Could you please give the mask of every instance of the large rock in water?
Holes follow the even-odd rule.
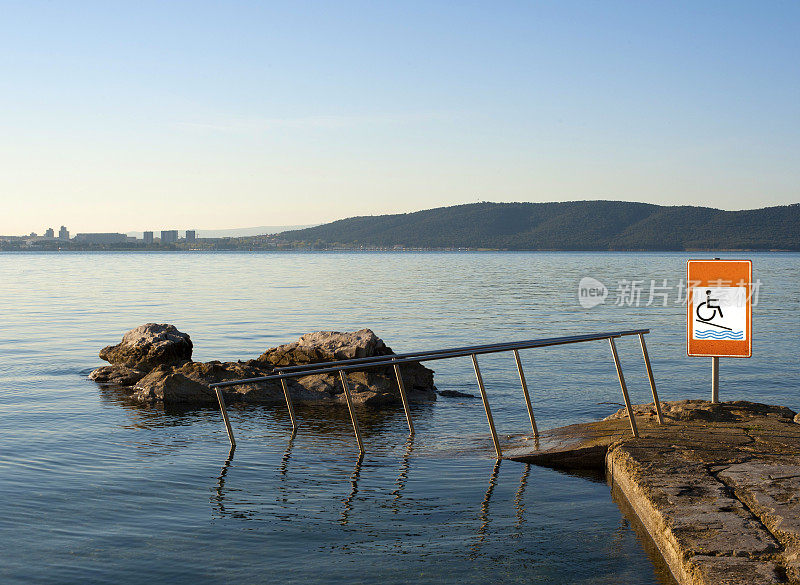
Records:
[[[174,325],[149,323],[130,330],[124,334],[121,343],[103,348],[98,355],[112,365],[95,369],[88,377],[99,383],[120,386],[129,386],[136,383],[155,367],[162,365],[175,365],[191,360],[193,346],[189,335],[179,331]]]
[[[305,334],[295,342],[269,349],[256,359],[272,366],[285,366],[317,363],[330,361],[369,357],[394,354],[394,353],[371,329],[364,329],[354,332],[344,332],[322,331]]]
[[[98,368],[89,376],[95,381],[127,389],[133,400],[144,403],[162,402],[166,404],[211,404],[217,401],[209,383],[264,376],[275,373],[275,367],[322,363],[359,357],[394,355],[393,351],[369,329],[344,333],[328,331],[305,334],[296,342],[269,349],[256,359],[243,362],[195,362],[179,357],[186,354],[163,345],[160,354],[157,348],[161,338],[151,348],[136,341],[151,336],[133,333],[151,331],[157,339],[152,327],[164,328],[164,337],[167,341],[185,339],[189,342],[189,356],[192,350],[189,336],[170,325],[149,324],[127,332],[121,344],[103,349],[100,356],[117,365]],[[352,399],[355,403],[376,406],[400,404],[400,397],[392,366],[347,372]],[[292,399],[298,402],[345,402],[342,385],[336,374],[321,374],[287,380]],[[226,401],[262,404],[284,403],[284,396],[280,382],[261,382],[222,388]],[[436,399],[433,371],[415,362],[400,365],[401,374],[410,402],[429,402]]]
[[[270,349],[254,360],[268,367],[275,367],[312,364],[366,357],[396,355],[371,329],[362,329],[355,332],[320,331],[303,335],[295,342]],[[352,399],[357,403],[377,405],[401,403],[393,367],[367,369],[363,371],[351,371],[347,373]],[[340,401],[346,401],[337,374],[321,374],[291,380],[288,384],[293,395],[297,393],[304,401],[317,396]],[[416,361],[400,365],[401,374],[409,400],[413,402],[428,402],[436,399],[436,390],[433,379],[433,371]]]
[[[217,402],[214,390],[208,386],[212,383],[269,375],[271,372],[240,362],[226,362],[213,361],[208,363],[198,362],[186,362],[178,366],[161,365],[151,371],[134,385],[132,399],[144,403],[161,402],[168,404],[209,404]],[[279,384],[259,383],[226,388],[224,394],[227,401],[248,402],[266,404],[277,402],[283,398],[282,390]]]
[[[121,343],[103,348],[100,352],[99,357],[113,365],[126,367],[137,370],[146,371],[163,364],[178,364],[191,359],[193,346],[189,335],[179,331],[174,325],[149,323],[133,329],[124,334]]]

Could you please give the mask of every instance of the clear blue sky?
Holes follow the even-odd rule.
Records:
[[[0,192],[4,201],[0,234],[26,233],[66,224],[72,232],[233,227],[316,223],[348,216],[400,212],[474,201],[541,201],[609,199],[741,209],[800,202],[800,2],[340,2],[0,2]]]

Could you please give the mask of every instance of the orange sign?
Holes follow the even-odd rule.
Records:
[[[750,260],[688,260],[687,268],[687,355],[692,356],[735,357],[750,357],[752,353],[752,264]]]

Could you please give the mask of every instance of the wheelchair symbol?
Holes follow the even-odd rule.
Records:
[[[715,318],[718,316],[723,319],[723,315],[722,308],[717,303],[720,299],[711,299],[711,290],[706,290],[706,301],[699,304],[696,309],[696,316],[698,321],[705,324],[731,331],[731,328],[711,322]]]

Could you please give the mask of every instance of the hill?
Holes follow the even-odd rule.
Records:
[[[695,206],[663,206],[642,203],[609,201],[578,201],[545,203],[477,203],[438,208],[403,214],[353,217],[309,228],[284,232],[278,237],[289,242],[303,242],[318,246],[325,245],[430,248],[482,248],[516,250],[675,250],[708,249],[800,250],[800,204],[741,211],[729,211]]]

